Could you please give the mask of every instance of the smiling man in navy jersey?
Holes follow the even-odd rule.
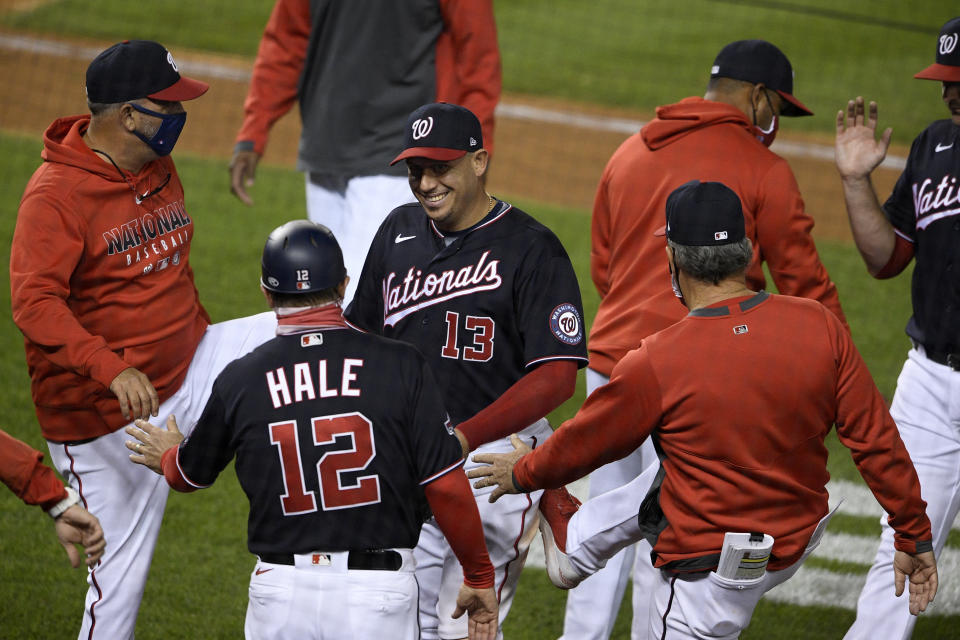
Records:
[[[413,343],[429,361],[466,456],[472,450],[495,452],[513,450],[507,436],[514,432],[533,447],[553,433],[544,416],[574,393],[577,368],[586,365],[582,307],[576,275],[564,248],[552,232],[525,213],[485,192],[485,176],[489,159],[477,117],[467,109],[454,104],[434,103],[422,106],[408,117],[404,148],[393,162],[406,161],[410,186],[417,202],[397,207],[384,221],[371,245],[355,296],[345,315],[348,322],[364,330]],[[507,614],[530,541],[535,534],[541,491],[492,505],[487,500],[488,491],[475,492],[496,577],[501,622]],[[426,638],[466,638],[466,626],[448,616],[460,568],[433,520],[426,523],[416,550],[422,635]]]

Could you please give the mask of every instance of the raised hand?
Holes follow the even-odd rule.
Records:
[[[892,128],[887,128],[879,139],[875,138],[878,116],[878,109],[875,102],[869,102],[869,114],[865,113],[864,98],[859,96],[854,100],[849,100],[846,110],[838,111],[836,123],[837,129],[835,144],[835,157],[838,170],[844,179],[862,179],[869,175],[884,159],[892,137]]]

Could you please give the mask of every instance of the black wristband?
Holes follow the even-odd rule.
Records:
[[[528,493],[532,490],[526,488],[519,483],[516,477],[515,472],[512,471],[511,475],[512,477],[512,481],[514,486],[519,492],[524,493]]]

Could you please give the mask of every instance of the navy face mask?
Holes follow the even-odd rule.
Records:
[[[165,156],[170,154],[186,122],[186,112],[171,114],[160,113],[135,104],[130,103],[131,107],[140,112],[161,119],[161,124],[153,136],[148,138],[135,129],[133,133],[152,149],[159,156]]]

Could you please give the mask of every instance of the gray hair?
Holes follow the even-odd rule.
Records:
[[[113,110],[119,109],[124,103],[102,103],[92,102],[88,100],[87,105],[92,116],[98,116],[103,115]]]
[[[723,245],[707,246],[695,246],[681,245],[668,240],[668,246],[672,249],[677,267],[692,277],[698,280],[711,283],[715,285],[733,275],[745,270],[752,260],[752,245],[749,238],[744,238],[738,242]]]

